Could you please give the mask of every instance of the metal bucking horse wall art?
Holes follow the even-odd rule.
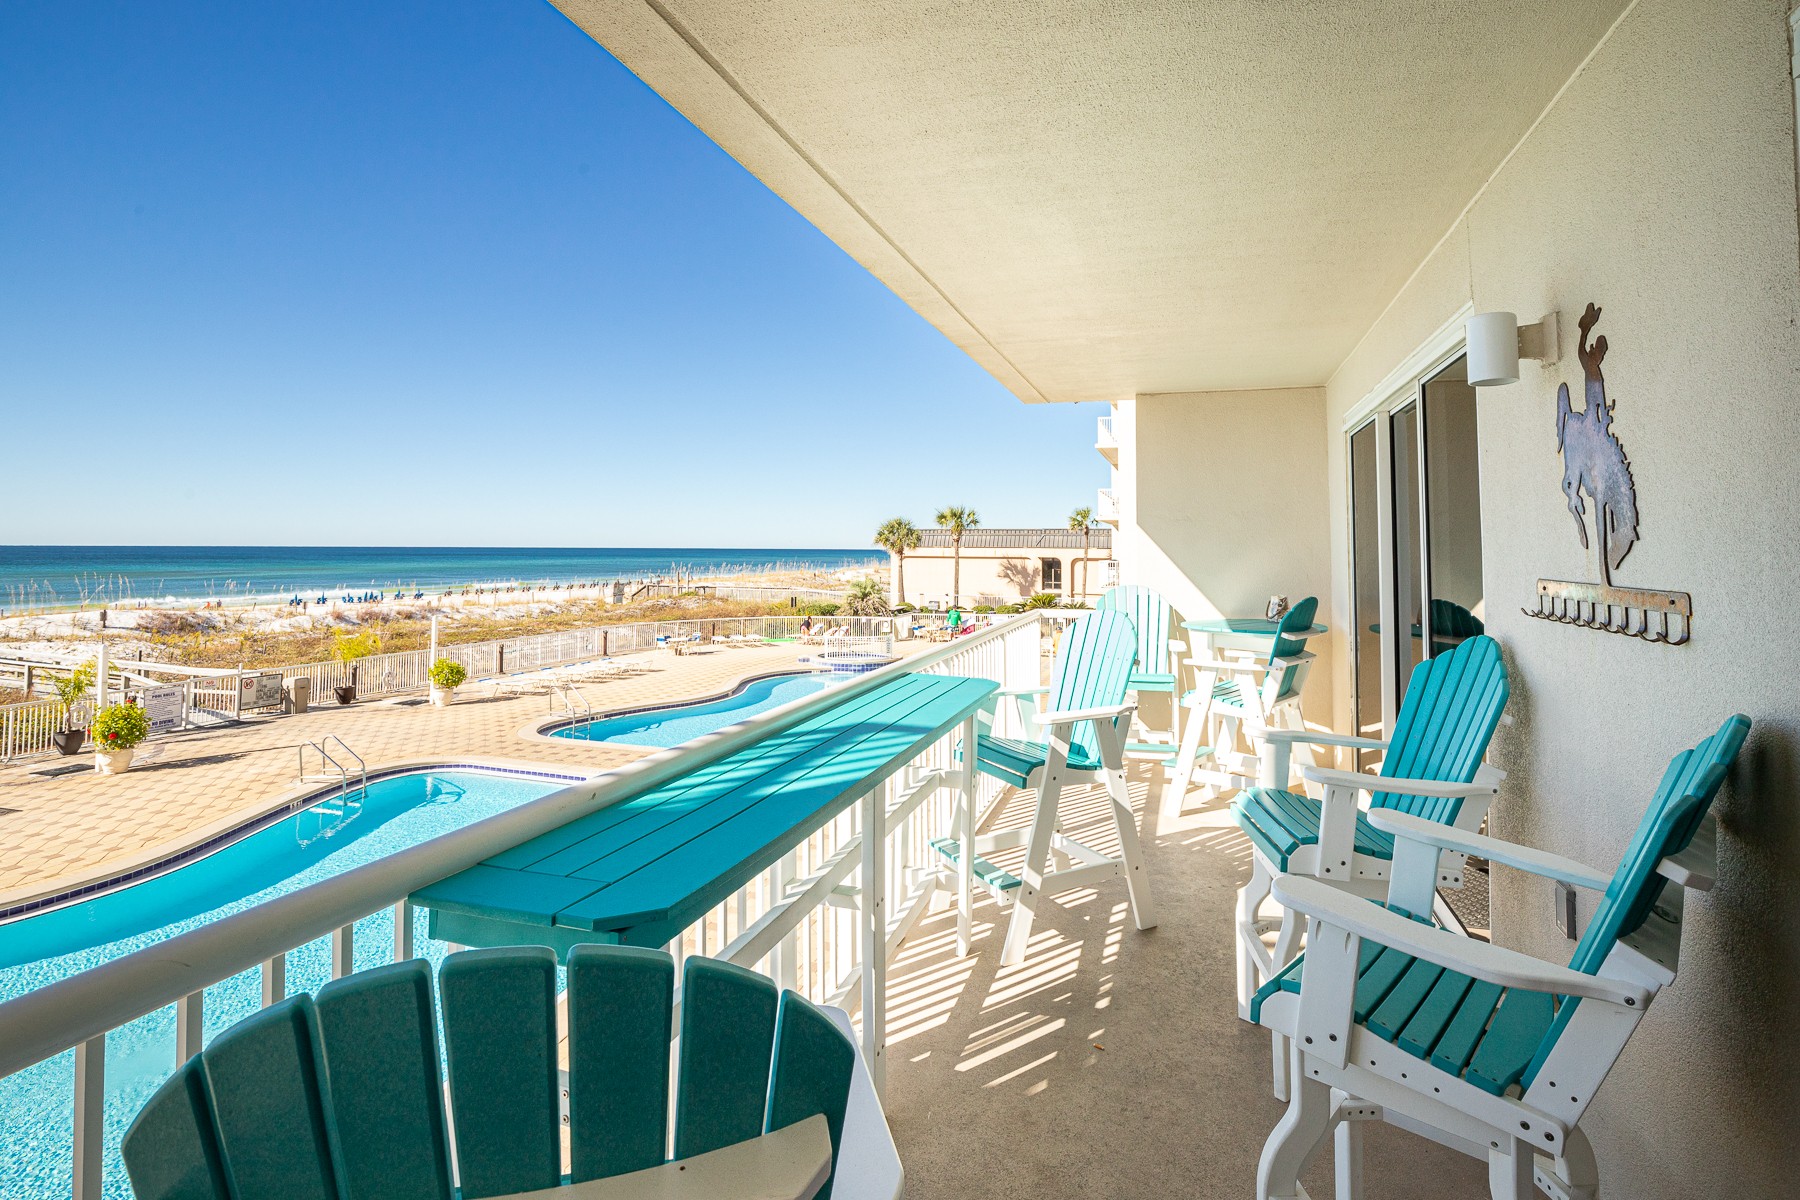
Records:
[[[1585,409],[1574,411],[1567,383],[1558,386],[1557,442],[1564,461],[1563,488],[1583,549],[1596,549],[1600,583],[1540,579],[1537,583],[1537,608],[1522,610],[1529,616],[1675,645],[1688,642],[1691,632],[1691,600],[1688,593],[1616,587],[1612,577],[1638,540],[1638,513],[1634,483],[1624,448],[1612,429],[1613,405],[1607,398],[1602,367],[1608,344],[1604,334],[1589,344],[1589,336],[1602,311],[1590,302],[1579,322],[1580,338],[1578,354],[1585,376]],[[1586,494],[1592,505],[1594,536],[1590,543]]]

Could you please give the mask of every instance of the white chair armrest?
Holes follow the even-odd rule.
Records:
[[[1651,991],[1642,985],[1624,980],[1581,973],[1516,952],[1413,920],[1319,880],[1283,874],[1274,881],[1273,895],[1284,907],[1334,927],[1444,967],[1502,987],[1599,1000],[1642,1010],[1648,1003]]]
[[[1266,672],[1268,668],[1266,664],[1257,662],[1234,661],[1195,656],[1191,656],[1185,660],[1187,666],[1200,669],[1241,674],[1252,674]]]
[[[1441,798],[1463,798],[1493,793],[1497,788],[1493,782],[1479,780],[1469,783],[1443,782],[1386,777],[1308,765],[1302,767],[1303,779],[1330,787],[1348,787],[1370,792],[1389,792],[1400,795]]]
[[[1270,742],[1285,744],[1310,744],[1336,746],[1349,748],[1385,750],[1388,744],[1385,740],[1307,730],[1292,730],[1267,727],[1259,724],[1254,731],[1255,735]]]
[[[1371,825],[1396,837],[1437,848],[1480,857],[1515,869],[1604,892],[1611,882],[1611,875],[1566,857],[1387,809],[1371,809],[1368,815]]]
[[[1133,712],[1137,706],[1129,702],[1112,706],[1102,706],[1078,710],[1057,710],[1037,714],[1037,721],[1040,726],[1068,725],[1090,720],[1109,720]]]

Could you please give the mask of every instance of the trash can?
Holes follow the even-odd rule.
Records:
[[[285,697],[284,712],[288,714],[305,714],[308,710],[310,700],[311,678],[306,676],[297,676],[287,681],[285,688]]]

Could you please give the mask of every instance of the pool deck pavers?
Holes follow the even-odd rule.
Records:
[[[652,748],[522,738],[520,728],[551,713],[547,695],[493,696],[480,684],[465,686],[451,706],[432,709],[419,693],[313,708],[307,714],[251,718],[246,723],[172,735],[144,744],[129,772],[105,777],[92,771],[92,755],[41,757],[0,766],[0,908],[58,892],[159,859],[278,806],[298,791],[297,752],[302,744],[335,734],[362,756],[372,773],[387,765],[420,760],[508,762],[518,766],[566,767],[587,775],[619,766],[652,752]],[[682,656],[657,651],[624,658],[638,669],[632,675],[579,685],[595,713],[726,693],[745,678],[791,668],[814,649],[795,645],[705,648]],[[83,769],[60,775],[43,774],[72,766]]]

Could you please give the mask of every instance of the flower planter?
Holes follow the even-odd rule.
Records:
[[[430,701],[432,705],[441,707],[453,703],[455,688],[446,688],[433,684],[430,688]]]
[[[62,756],[72,756],[80,752],[86,740],[87,730],[83,729],[73,729],[57,732],[52,735],[53,743]]]
[[[95,768],[98,773],[105,775],[113,775],[125,772],[131,766],[135,752],[133,747],[115,750],[95,750]]]
[[[349,705],[356,697],[356,691],[355,684],[338,686],[333,689],[339,705]]]

